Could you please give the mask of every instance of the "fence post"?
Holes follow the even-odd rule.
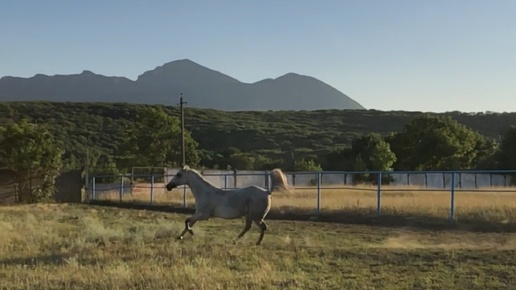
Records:
[[[224,174],[224,189],[227,189],[227,174]]]
[[[321,173],[318,173],[317,178],[317,213],[319,214],[321,211],[321,182],[322,178],[321,177]]]
[[[379,217],[381,213],[381,192],[382,176],[382,172],[379,172],[377,176],[377,204],[376,215]]]
[[[150,196],[150,202],[151,206],[153,204],[154,194],[154,175],[151,175],[151,181]]]
[[[455,204],[455,174],[453,171],[451,177],[451,183],[450,181],[451,187],[451,192],[450,209],[450,223],[452,223],[454,222]]]
[[[131,169],[131,184],[134,184],[134,165]]]
[[[91,195],[92,200],[96,200],[96,180],[95,176],[93,176],[92,181],[92,197]]]
[[[120,181],[119,198],[121,203],[123,201],[124,185],[124,176],[122,175],[120,175],[121,180]]]

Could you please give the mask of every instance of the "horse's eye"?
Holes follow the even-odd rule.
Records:
[[[176,176],[180,178],[181,177],[181,173],[177,173]]]

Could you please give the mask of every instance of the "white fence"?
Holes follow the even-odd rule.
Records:
[[[428,188],[450,188],[451,174],[455,173],[455,187],[459,188],[470,189],[493,187],[506,187],[511,185],[511,179],[510,172],[500,171],[481,171],[427,172],[412,171],[408,172],[382,172],[383,176],[390,176],[389,186],[404,186]],[[236,188],[251,185],[256,185],[269,188],[269,171],[249,171],[245,170],[241,171],[221,170],[205,170],[201,172],[210,182],[219,187],[224,188]],[[297,187],[312,186],[316,185],[320,174],[321,186],[354,185],[354,177],[365,172],[341,172],[323,171],[321,172],[286,172],[288,183]],[[169,168],[166,173],[165,184],[171,177],[177,173],[178,168]],[[377,174],[377,172],[367,172],[369,174]]]
[[[441,189],[450,190],[452,177],[454,174],[454,187],[460,190],[479,190],[496,187],[511,187],[516,185],[512,181],[516,175],[516,169],[514,172],[488,171],[466,172],[467,171],[445,172],[381,172],[383,177],[389,177],[388,185],[399,188],[406,187],[426,189]],[[299,188],[318,186],[322,188],[327,187],[337,188],[354,186],[357,174],[365,174],[366,172],[339,172],[323,171],[321,172],[285,172],[289,185]],[[228,189],[255,185],[270,189],[270,177],[268,171],[242,171],[220,170],[205,170],[201,172],[204,177],[217,187]],[[126,194],[133,194],[133,188],[129,181],[144,178],[149,181],[151,176],[126,175],[123,179],[115,177],[118,181],[107,183],[98,182],[103,177],[113,178],[113,176],[91,176],[87,185],[87,191],[89,199],[95,199],[99,192],[115,191],[121,189]],[[177,173],[178,168],[168,168],[162,182],[155,184],[156,190],[162,189],[172,176]],[[377,176],[378,172],[367,172]]]
[[[288,183],[296,188],[310,187],[316,190],[316,209],[319,214],[321,210],[321,192],[324,188],[343,189],[356,188],[364,183],[368,185],[367,190],[376,192],[377,205],[375,210],[380,217],[382,192],[393,191],[404,191],[403,186],[412,191],[422,191],[429,190],[450,192],[450,222],[454,221],[455,201],[455,191],[480,191],[489,192],[496,188],[497,192],[516,192],[515,182],[516,170],[511,171],[451,171],[431,172],[419,171],[395,172],[387,171],[365,172],[331,172],[326,171],[316,172],[286,172]],[[101,192],[114,193],[122,201],[127,193],[131,195],[137,190],[142,188],[138,186],[138,180],[144,178],[144,188],[148,189],[150,183],[150,201],[152,205],[155,194],[165,193],[164,185],[178,172],[179,168],[170,168],[165,170],[164,174],[155,176],[164,178],[160,183],[154,183],[154,176],[138,176],[134,175],[104,176],[112,180],[117,178],[120,182],[110,183],[98,183],[102,176],[94,176],[90,178],[87,187],[87,195],[90,200],[98,199]],[[238,188],[251,185],[255,185],[270,189],[270,171],[241,171],[219,170],[205,170],[200,173],[214,185],[224,189]],[[357,176],[362,176],[370,175],[369,181],[357,183]],[[187,207],[187,194],[186,187],[183,187],[183,206]]]

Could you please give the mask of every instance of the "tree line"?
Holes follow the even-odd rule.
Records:
[[[424,115],[410,121],[401,131],[389,133],[384,136],[376,133],[368,133],[354,140],[349,148],[330,153],[327,157],[327,170],[335,170],[343,167],[358,170],[443,170],[476,169],[480,170],[501,169],[512,169],[516,168],[515,148],[516,144],[516,126],[511,126],[502,136],[500,142],[486,137],[459,123],[448,116],[433,117],[433,116]]]
[[[185,139],[187,163],[195,167],[234,169],[271,169],[277,166],[289,171],[320,170],[435,170],[458,169],[516,169],[516,159],[513,148],[516,148],[516,128],[509,122],[497,125],[504,129],[495,138],[482,134],[458,121],[450,115],[438,114],[419,114],[408,117],[398,112],[392,112],[390,124],[397,124],[398,130],[387,130],[395,126],[380,126],[373,115],[368,123],[378,125],[377,130],[344,131],[334,127],[330,133],[316,131],[332,121],[343,124],[336,119],[337,111],[298,112],[277,112],[273,113],[245,112],[250,119],[242,121],[227,119],[232,113],[209,110],[197,110],[190,113]],[[22,181],[35,172],[46,172],[49,177],[66,168],[87,168],[108,173],[128,172],[134,166],[149,166],[158,167],[177,166],[181,163],[179,118],[173,108],[161,106],[118,104],[81,104],[36,102],[32,103],[1,103],[0,109],[0,167],[15,170]],[[339,112],[358,116],[356,120],[367,120],[364,116],[372,112]],[[43,196],[46,189],[51,187],[51,178],[37,191]],[[276,116],[268,123],[259,120],[261,116]],[[379,119],[385,118],[386,112],[381,112]]]

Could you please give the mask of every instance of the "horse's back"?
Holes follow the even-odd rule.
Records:
[[[249,185],[251,186],[244,187],[239,189],[239,190],[251,192],[249,193],[263,193],[270,194],[270,191],[260,186],[254,185]]]
[[[233,190],[228,198],[241,199],[245,200],[247,202],[255,203],[262,202],[266,202],[269,200],[270,192],[267,190],[258,186],[252,185],[250,186]]]

